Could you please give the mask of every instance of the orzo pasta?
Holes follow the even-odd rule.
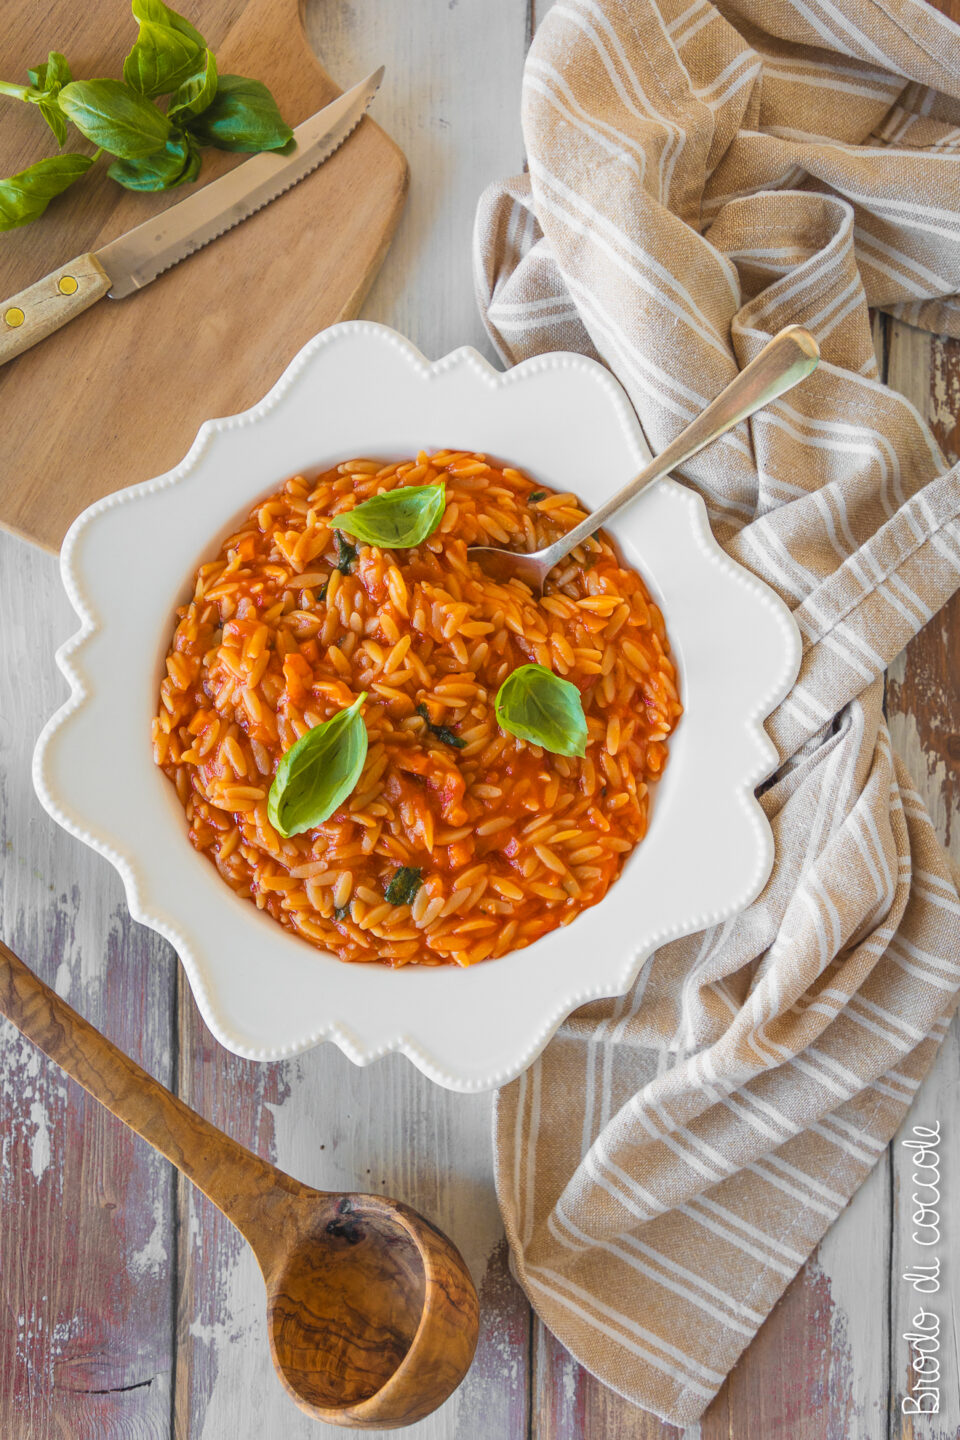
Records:
[[[490,543],[529,550],[549,543],[585,515],[573,494],[553,494],[521,473],[475,454],[446,451],[396,465],[356,459],[317,476],[297,476],[263,502],[197,573],[193,598],[179,612],[153,729],[155,759],[178,789],[194,846],[209,857],[229,885],[304,939],[351,962],[470,964],[523,947],[600,901],[647,828],[649,783],[660,775],[681,708],[663,620],[637,572],[625,566],[602,534],[572,553],[539,600],[518,582],[496,583],[465,558],[469,544]],[[317,828],[284,840],[268,823],[267,796],[279,759],[302,736],[364,692],[369,747],[360,781],[339,809]],[[589,732],[585,759],[550,754],[499,730],[494,717],[496,691],[513,668],[540,663],[579,687]],[[389,551],[356,543],[356,554],[336,543],[330,517],[388,488],[432,482],[445,478],[447,507],[438,529],[416,549]],[[391,904],[385,891],[403,866],[422,880],[410,904]]]

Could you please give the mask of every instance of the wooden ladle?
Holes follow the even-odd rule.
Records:
[[[96,1099],[166,1157],[226,1215],[252,1246],[266,1283],[269,1338],[273,1362],[288,1393],[305,1412],[329,1423],[361,1429],[383,1429],[408,1425],[431,1413],[456,1389],[471,1364],[478,1334],[478,1300],[463,1258],[450,1240],[413,1209],[378,1195],[324,1193],[302,1184],[225,1135],[171,1093],[83,1019],[0,942],[0,1012]]]

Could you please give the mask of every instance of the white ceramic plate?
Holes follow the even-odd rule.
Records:
[[[800,640],[790,613],[768,588],[726,557],[713,540],[700,498],[672,481],[655,486],[611,529],[627,558],[641,570],[664,613],[679,668],[685,709],[646,837],[603,902],[527,949],[468,968],[391,969],[345,964],[298,939],[233,892],[189,844],[182,809],[171,784],[152,763],[150,729],[175,608],[187,598],[195,570],[255,502],[300,469],[324,467],[357,455],[395,459],[446,445],[478,450],[526,470],[533,478],[597,504],[638,470],[648,455],[633,411],[616,381],[598,364],[567,354],[548,355],[499,374],[469,348],[431,364],[398,334],[370,323],[335,325],[308,343],[262,402],[242,415],[204,423],[189,454],[174,471],[96,502],[71,527],[61,555],[63,581],[83,626],[56,657],[72,692],[38,739],[34,783],[44,807],[63,827],[105,855],[122,874],[131,915],[167,937],[180,955],[205,1021],[222,1045],[258,1061],[290,1056],[329,1038],[359,1065],[398,1049],[441,1085],[467,1092],[501,1085],[527,1067],[567,1015],[584,1001],[625,992],[656,945],[728,918],[756,897],[772,866],[773,839],[753,792],[777,758],[761,723],[793,683],[799,663]]]

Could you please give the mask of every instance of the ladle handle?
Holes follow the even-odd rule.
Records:
[[[647,487],[684,463],[720,436],[795,386],[816,368],[819,358],[819,347],[813,335],[801,326],[791,325],[778,332],[759,353],[690,424],[631,481],[572,530],[566,533],[543,553],[543,560],[550,567],[558,563],[578,545]]]
[[[220,1131],[178,1098],[99,1032],[35,975],[7,946],[0,941],[0,1012],[98,1101],[169,1160],[245,1232],[252,1194],[298,1188],[298,1183]]]

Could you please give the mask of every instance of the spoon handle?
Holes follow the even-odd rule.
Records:
[[[97,1100],[168,1159],[244,1231],[252,1195],[273,1188],[298,1189],[298,1183],[223,1133],[180,1100],[113,1044],[39,979],[7,946],[0,942],[0,1013]]]
[[[728,386],[658,455],[630,482],[577,526],[563,536],[542,554],[546,567],[552,567],[648,486],[685,462],[724,433],[795,386],[815,369],[819,359],[819,347],[813,335],[802,327],[794,325],[781,330]]]

